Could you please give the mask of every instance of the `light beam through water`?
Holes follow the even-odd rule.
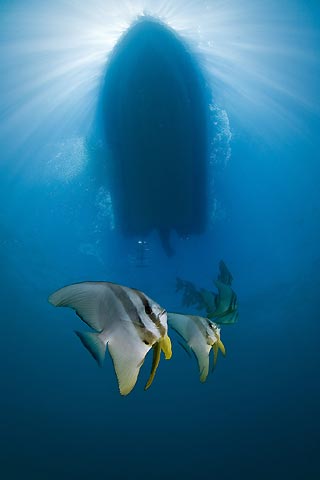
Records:
[[[225,110],[232,122],[239,123],[250,132],[268,141],[268,135],[283,136],[287,130],[306,134],[301,118],[306,111],[319,115],[319,106],[314,103],[319,67],[316,52],[317,38],[312,30],[305,30],[303,19],[308,16],[308,10],[295,1],[275,2],[264,2],[248,0],[209,1],[108,1],[94,0],[90,3],[62,0],[49,4],[35,0],[27,3],[20,1],[2,3],[1,12],[2,21],[0,54],[2,59],[1,64],[2,94],[0,104],[2,159],[2,167],[14,156],[21,158],[10,172],[28,173],[29,178],[37,177],[37,171],[53,161],[43,154],[44,140],[51,145],[72,138],[86,137],[91,127],[104,69],[110,52],[122,34],[139,15],[148,14],[161,19],[179,33],[197,56],[207,75],[207,81],[212,87],[214,102]],[[54,156],[58,169],[64,170],[64,162],[59,162],[56,148]],[[78,158],[76,172],[80,171]]]

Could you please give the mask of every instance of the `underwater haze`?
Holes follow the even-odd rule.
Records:
[[[318,304],[320,293],[320,91],[320,5],[318,1],[206,0],[73,1],[0,0],[0,271],[1,291],[0,392],[0,478],[4,480],[135,479],[279,479],[316,480],[320,478],[320,348],[320,318]],[[108,281],[140,289],[170,312],[198,313],[182,304],[181,293],[176,291],[176,277],[185,279],[198,286],[212,291],[221,258],[228,265],[238,299],[239,319],[234,325],[221,325],[221,336],[227,353],[204,384],[200,383],[197,364],[179,345],[173,334],[173,359],[161,361],[151,388],[144,392],[152,361],[149,354],[133,391],[126,398],[120,395],[110,355],[100,369],[73,332],[86,327],[71,309],[54,309],[47,299],[52,292],[71,283],[86,281]],[[169,31],[192,67],[175,69],[174,48],[159,49],[159,84],[145,82],[141,98],[128,78],[125,101],[121,103],[121,122],[129,121],[128,135],[136,149],[133,156],[125,144],[121,151],[123,165],[120,177],[113,166],[121,145],[121,127],[112,145],[108,144],[108,130],[99,114],[110,61],[135,22],[150,19]],[[149,98],[150,106],[137,109],[137,116],[150,134],[140,135],[145,149],[140,151],[135,137],[130,137],[139,99]],[[187,152],[184,165],[184,140],[201,155],[201,175],[194,177],[194,158]],[[150,117],[155,124],[168,120],[167,134],[159,139],[148,122]],[[154,145],[170,153],[170,140],[175,153],[170,159],[147,155]],[[187,192],[200,192],[195,201],[199,215],[185,213],[193,206]],[[155,219],[147,202],[153,191],[157,193]],[[177,191],[171,174],[167,182],[162,166],[177,173]],[[162,79],[175,85],[168,97],[164,93]],[[200,79],[196,92],[188,92],[195,78]],[[196,130],[193,113],[200,119],[201,131]],[[128,202],[140,206],[131,215]],[[122,227],[132,221],[129,236]],[[179,219],[186,214],[187,219],[182,228]],[[162,99],[150,100],[160,90]],[[126,71],[125,65],[118,65],[120,73]],[[126,179],[118,193],[120,178]]]

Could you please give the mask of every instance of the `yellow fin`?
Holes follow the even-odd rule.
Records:
[[[212,347],[214,354],[213,367],[215,367],[216,366],[218,353],[219,348],[218,346],[218,342],[215,342]]]
[[[226,355],[226,352],[225,347],[221,340],[219,339],[217,343],[218,345],[218,347],[224,356]]]
[[[164,338],[160,340],[161,349],[164,353],[166,361],[167,360],[171,359],[172,355],[172,347],[170,337],[166,334]]]
[[[165,356],[165,359],[168,360],[172,357],[172,349],[170,337],[166,334],[165,336],[154,345],[153,346],[153,358],[151,371],[150,376],[146,384],[145,389],[146,390],[150,387],[154,379],[160,360],[161,355],[161,351],[163,351]]]
[[[152,347],[153,349],[153,356],[152,367],[151,371],[150,376],[145,386],[145,390],[147,390],[151,385],[154,379],[156,371],[160,361],[161,350],[161,346],[160,342],[158,342]]]
[[[203,383],[206,381],[208,374],[208,369],[205,368],[204,367],[200,373],[200,382]]]

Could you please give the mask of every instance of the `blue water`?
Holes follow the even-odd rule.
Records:
[[[297,0],[280,4],[255,1],[203,3],[146,3],[147,13],[162,17],[187,43],[212,88],[213,108],[219,111],[209,168],[212,217],[204,233],[183,238],[173,233],[174,256],[168,258],[155,231],[148,235],[145,267],[140,267],[138,238],[125,237],[118,231],[109,193],[92,171],[97,148],[88,142],[95,127],[96,102],[109,51],[144,6],[118,2],[106,5],[96,0],[89,7],[83,2],[22,2],[1,2],[0,122],[0,261],[1,269],[0,426],[0,478],[6,480],[170,478],[320,479],[319,452],[320,359],[319,338],[320,253],[319,134],[320,125],[319,78],[319,3]],[[100,370],[72,331],[87,328],[70,309],[55,309],[47,303],[48,294],[66,284],[86,280],[105,280],[139,288],[171,311],[182,311],[180,294],[174,292],[177,275],[210,290],[221,258],[226,262],[233,276],[239,303],[239,323],[221,328],[221,336],[228,352],[205,384],[199,383],[197,365],[175,341],[172,360],[161,362],[151,389],[143,391],[152,359],[147,359],[132,394],[121,398],[110,358]]]

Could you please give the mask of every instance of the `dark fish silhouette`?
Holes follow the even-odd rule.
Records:
[[[176,290],[177,292],[182,291],[182,299],[183,305],[188,307],[193,306],[200,311],[205,311],[206,316],[210,319],[214,319],[215,323],[220,324],[232,324],[238,321],[238,313],[237,296],[231,286],[233,278],[225,263],[221,260],[219,264],[219,271],[218,278],[213,282],[219,292],[217,293],[201,288],[202,289],[197,289],[192,282],[177,278]]]

